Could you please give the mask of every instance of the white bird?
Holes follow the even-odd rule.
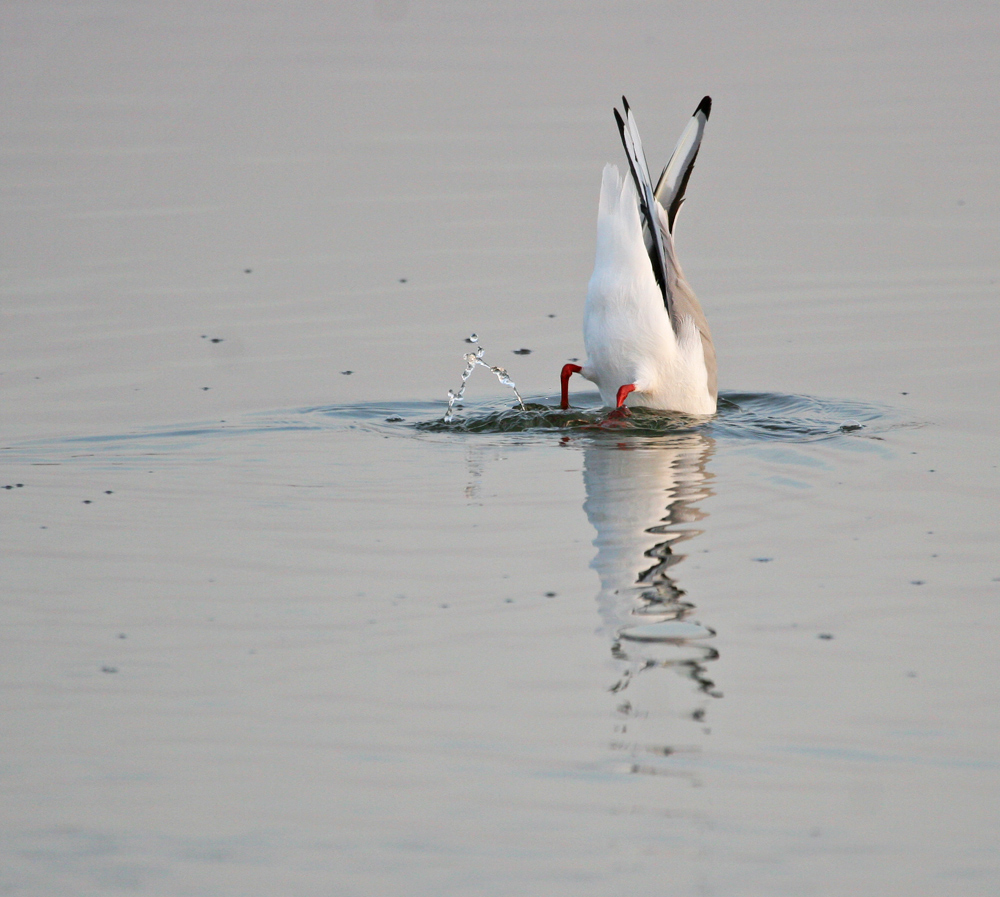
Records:
[[[630,165],[632,180],[622,178],[616,166],[609,164],[604,167],[598,214],[596,260],[586,299],[583,330],[587,359],[585,365],[566,364],[561,373],[561,408],[569,408],[568,380],[576,372],[597,385],[604,403],[617,409],[612,415],[627,415],[626,404],[698,415],[713,415],[717,406],[717,367],[714,347],[706,318],[676,259],[673,236],[675,222],[711,110],[711,97],[705,96],[685,128],[654,189],[652,185],[635,120],[624,96],[624,119],[615,108],[615,116]]]

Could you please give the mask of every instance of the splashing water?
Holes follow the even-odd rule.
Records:
[[[508,387],[513,391],[521,410],[525,411],[525,405],[512,379],[504,368],[487,364],[483,359],[485,350],[483,346],[479,346],[474,352],[467,353],[464,357],[466,366],[462,374],[462,382],[457,394],[453,389],[448,389],[448,406],[442,421],[447,424],[454,420],[454,411],[456,406],[463,398],[469,377],[478,365],[486,368],[496,375],[501,384]],[[474,342],[478,340],[478,336],[474,334],[467,341]]]

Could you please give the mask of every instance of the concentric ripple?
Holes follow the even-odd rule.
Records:
[[[610,416],[607,409],[593,407],[584,409],[574,408],[564,411],[554,406],[535,402],[526,403],[525,409],[469,406],[449,424],[439,419],[412,422],[415,428],[421,432],[482,434],[571,432],[623,436],[668,436],[698,431],[717,437],[799,441],[825,439],[856,432],[867,435],[898,425],[892,409],[871,404],[774,393],[726,392],[720,395],[718,414],[707,418],[636,407],[620,418]]]
[[[0,446],[0,456],[36,461],[84,452],[89,455],[165,453],[169,455],[243,436],[297,431],[357,429],[404,437],[489,435],[518,437],[521,442],[572,436],[586,438],[660,438],[695,433],[723,439],[804,442],[847,436],[877,437],[878,433],[906,425],[893,409],[872,404],[772,393],[728,392],[720,395],[718,414],[708,418],[636,408],[620,419],[610,418],[607,409],[599,407],[599,395],[582,395],[583,400],[593,399],[589,407],[561,410],[548,398],[526,402],[524,409],[489,402],[465,404],[450,423],[444,422],[442,402],[363,403],[276,410],[231,417],[226,420],[140,428],[129,432],[32,440]]]

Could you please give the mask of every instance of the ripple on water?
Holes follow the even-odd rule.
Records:
[[[619,637],[628,640],[641,642],[674,641],[681,642],[712,637],[715,633],[711,629],[693,621],[677,620],[664,621],[626,628],[619,632]]]
[[[851,433],[870,435],[899,425],[891,409],[867,403],[774,393],[727,392],[720,395],[717,415],[706,418],[642,408],[631,409],[627,417],[609,420],[607,409],[595,407],[563,410],[548,404],[528,402],[523,409],[468,405],[462,414],[449,422],[439,419],[410,422],[421,432],[482,434],[575,432],[582,434],[625,436],[665,436],[699,432],[715,437],[762,440],[809,441],[836,437]]]
[[[595,392],[591,407],[562,410],[543,401],[526,401],[524,408],[498,407],[496,403],[467,403],[449,423],[442,419],[443,407],[437,402],[368,403],[279,410],[227,418],[223,421],[142,428],[131,432],[33,440],[1,447],[7,460],[20,456],[31,461],[84,451],[89,454],[165,452],[171,454],[211,444],[217,440],[294,431],[360,429],[391,435],[509,435],[546,440],[555,435],[594,438],[670,437],[697,432],[717,439],[802,442],[845,437],[871,437],[904,424],[893,409],[872,404],[775,393],[728,392],[720,395],[718,414],[708,418],[636,408],[625,418],[610,421]]]

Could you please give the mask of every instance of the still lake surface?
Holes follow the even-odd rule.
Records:
[[[134,5],[87,0],[64,4],[6,3],[0,11],[0,62],[7,112],[0,124],[0,623],[0,893],[16,894],[808,895],[992,895],[1000,891],[1000,424],[1000,127],[1000,15],[991,3],[887,8],[769,3],[741,11],[690,5],[323,3]],[[583,353],[580,326],[603,163],[625,164],[610,109],[626,92],[656,168],[703,93],[716,102],[678,227],[679,256],[714,328],[724,402],[711,422],[637,414],[621,430],[599,430],[598,395],[577,384],[572,414],[553,412],[561,364]],[[529,407],[521,414],[493,376],[476,370],[455,423],[440,423],[475,330],[489,363],[506,367]]]

